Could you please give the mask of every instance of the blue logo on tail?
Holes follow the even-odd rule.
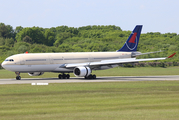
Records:
[[[121,51],[127,52],[136,51],[137,49],[138,44],[141,32],[142,26],[143,25],[137,25],[134,29],[132,33],[131,33],[129,37],[122,48],[119,50],[118,51],[118,52]]]

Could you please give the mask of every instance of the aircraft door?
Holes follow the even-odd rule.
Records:
[[[88,58],[89,62],[93,62],[93,57],[90,53]]]
[[[19,57],[20,61],[20,65],[24,65],[25,63],[24,58],[21,56]]]
[[[49,59],[50,64],[53,64],[53,59],[51,55],[50,54]]]

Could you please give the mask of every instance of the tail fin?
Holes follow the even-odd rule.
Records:
[[[139,41],[140,36],[142,28],[142,25],[136,25],[136,26],[132,32],[127,40],[122,48],[117,51],[117,52],[121,51],[128,52],[136,51],[137,49],[137,48]]]

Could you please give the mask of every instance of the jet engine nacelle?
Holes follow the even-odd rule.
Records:
[[[27,73],[31,76],[39,76],[45,73],[43,72],[30,72],[32,73]]]
[[[91,73],[91,69],[88,67],[78,67],[74,68],[74,72],[73,70],[74,75],[78,77],[82,77],[89,76]]]

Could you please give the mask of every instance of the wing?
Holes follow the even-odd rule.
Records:
[[[173,54],[168,57],[158,58],[139,59],[134,58],[122,59],[118,59],[104,60],[97,62],[82,63],[69,64],[65,64],[60,67],[68,68],[72,68],[84,66],[88,66],[88,67],[92,68],[96,66],[103,66],[112,65],[124,63],[133,63],[143,61],[148,61],[159,60],[163,60],[173,57],[176,53]]]

